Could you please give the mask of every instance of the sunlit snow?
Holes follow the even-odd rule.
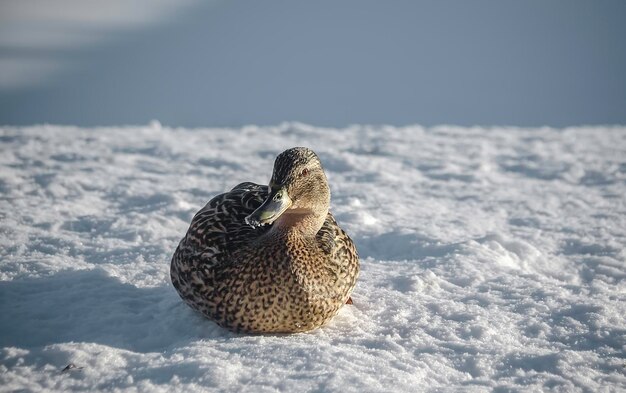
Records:
[[[274,127],[249,126],[239,129],[171,129],[154,122],[150,126],[90,129],[50,126],[0,129],[0,386],[2,391],[131,390],[153,392],[229,390],[259,392],[290,391],[393,392],[510,390],[615,391],[626,389],[626,127],[552,129],[378,127],[356,126],[337,130],[290,123]],[[308,146],[317,152],[327,172],[332,192],[332,212],[357,244],[363,267],[352,300],[328,326],[306,334],[275,336],[231,334],[195,313],[181,301],[169,282],[169,261],[193,214],[212,197],[243,181],[268,183],[275,155],[291,146]]]

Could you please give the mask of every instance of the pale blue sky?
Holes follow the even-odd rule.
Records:
[[[207,3],[188,2],[174,10],[172,4],[144,6],[151,11],[116,9],[104,14],[112,19],[104,22],[87,18],[97,10],[77,11],[74,19],[46,24],[45,8],[35,19],[12,17],[4,0],[0,2],[0,13],[13,20],[14,31],[0,30],[0,103],[0,124],[56,123],[86,126],[103,125],[144,124],[154,119],[171,126],[233,126],[297,121],[326,126],[343,126],[355,123],[379,124],[564,126],[590,124],[626,124],[626,2],[622,1],[373,1],[365,0],[319,1],[222,1]],[[42,37],[61,37],[54,41],[35,37],[36,46],[19,35],[48,24]],[[62,23],[72,23],[71,34],[53,34],[55,29],[64,31]]]

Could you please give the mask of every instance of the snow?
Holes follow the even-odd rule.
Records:
[[[240,129],[175,129],[154,122],[146,126],[86,129],[45,125],[0,130],[0,391],[97,391],[186,392],[220,390],[265,392],[284,391],[538,391],[618,391],[626,389],[626,127],[584,127],[559,129],[352,126],[338,131],[291,122],[272,127],[247,126]],[[314,148],[325,166],[332,189],[332,211],[357,244],[363,267],[352,300],[328,326],[303,335],[238,335],[219,328],[184,305],[169,282],[169,261],[193,214],[213,196],[243,181],[268,183],[275,154],[295,145]]]

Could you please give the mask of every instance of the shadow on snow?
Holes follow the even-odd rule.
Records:
[[[0,347],[35,347],[68,342],[89,342],[142,352],[159,351],[194,340],[231,334],[201,317],[182,303],[173,288],[164,287],[140,288],[122,282],[99,269],[94,270],[66,271],[48,277],[7,282],[0,282],[0,308],[3,314],[0,323]]]

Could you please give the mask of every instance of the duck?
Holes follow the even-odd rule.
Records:
[[[260,333],[294,333],[310,331],[326,325],[339,311],[344,304],[352,304],[351,294],[356,284],[360,267],[358,254],[354,242],[339,225],[330,211],[330,190],[328,181],[318,155],[307,147],[293,147],[276,156],[270,181],[268,186],[245,181],[228,192],[215,196],[193,217],[187,232],[178,245],[171,260],[170,275],[173,286],[186,304],[220,326],[235,332]]]

